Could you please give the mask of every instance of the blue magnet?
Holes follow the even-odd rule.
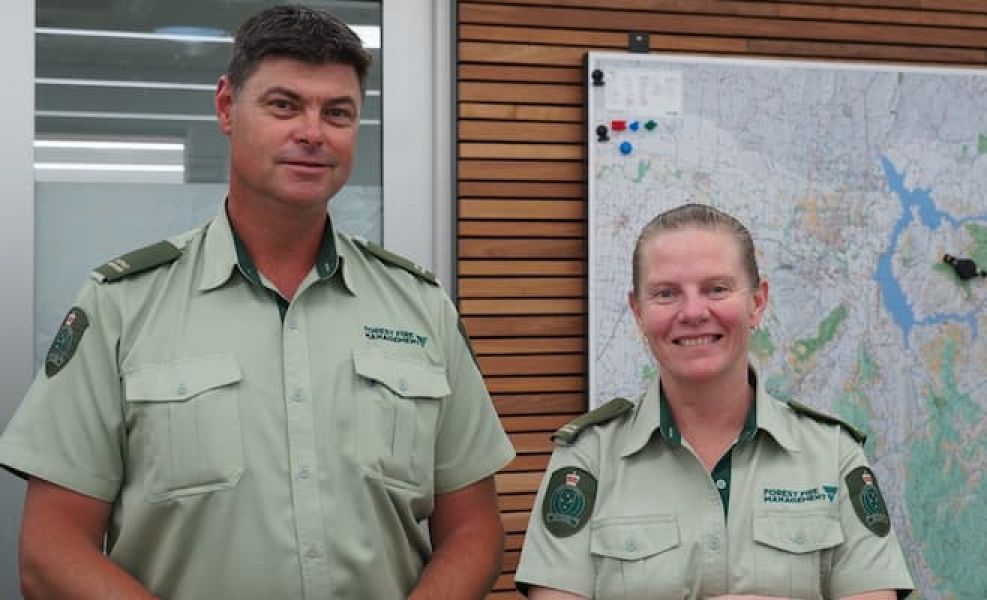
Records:
[[[633,146],[629,141],[623,141],[619,146],[620,153],[624,155],[630,155],[633,150]]]
[[[628,126],[631,131],[638,131],[640,127],[640,123],[639,122],[635,120],[636,121],[631,121]]]

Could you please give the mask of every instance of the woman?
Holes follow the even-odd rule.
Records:
[[[516,577],[519,588],[534,600],[589,598],[653,599],[730,597],[893,599],[913,587],[882,496],[862,450],[863,436],[845,424],[797,404],[781,402],[767,395],[747,357],[751,331],[760,323],[768,301],[768,283],[759,277],[751,235],[736,219],[712,207],[692,204],[661,213],[642,230],[633,254],[633,288],[627,297],[641,334],[646,340],[661,370],[652,387],[635,403],[619,398],[569,424],[554,435],[557,446],[536,499]]]

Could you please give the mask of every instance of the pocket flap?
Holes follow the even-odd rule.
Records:
[[[767,513],[754,516],[753,527],[753,536],[756,542],[785,551],[798,554],[820,551],[843,543],[844,538],[838,518],[834,515],[826,513],[796,514],[782,513]]]
[[[449,395],[451,391],[444,371],[441,367],[424,362],[388,356],[376,351],[360,350],[353,353],[355,371],[364,378],[384,385],[393,393],[399,396],[409,398],[430,398],[437,399]]]
[[[657,515],[646,517],[604,519],[591,524],[591,533],[590,550],[591,554],[624,560],[639,560],[676,547],[680,543],[677,519],[674,515]]]
[[[231,354],[219,354],[171,361],[164,363],[142,365],[124,375],[126,400],[132,402],[156,402],[183,401],[208,390],[236,383],[243,378],[235,357]]]

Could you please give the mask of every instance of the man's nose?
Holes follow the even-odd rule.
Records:
[[[321,111],[315,110],[305,110],[298,118],[298,124],[295,137],[298,143],[309,146],[317,146],[322,144],[324,140],[323,123]]]

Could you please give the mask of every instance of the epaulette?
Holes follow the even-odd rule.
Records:
[[[427,282],[432,285],[439,285],[436,276],[430,271],[408,259],[392,252],[373,242],[360,238],[354,237],[353,240],[359,247],[387,264],[398,267]]]
[[[161,241],[125,254],[117,258],[113,259],[98,267],[91,272],[91,277],[101,283],[111,283],[138,274],[175,261],[181,254],[181,249],[168,241]]]
[[[552,436],[552,440],[558,445],[570,445],[574,443],[583,430],[590,426],[605,423],[623,414],[633,408],[634,404],[629,400],[622,398],[615,398],[595,409],[576,418],[556,431]]]
[[[791,399],[787,404],[797,413],[803,415],[820,422],[832,425],[837,425],[844,429],[853,439],[862,444],[866,443],[867,435],[858,429],[838,418],[819,411]]]

